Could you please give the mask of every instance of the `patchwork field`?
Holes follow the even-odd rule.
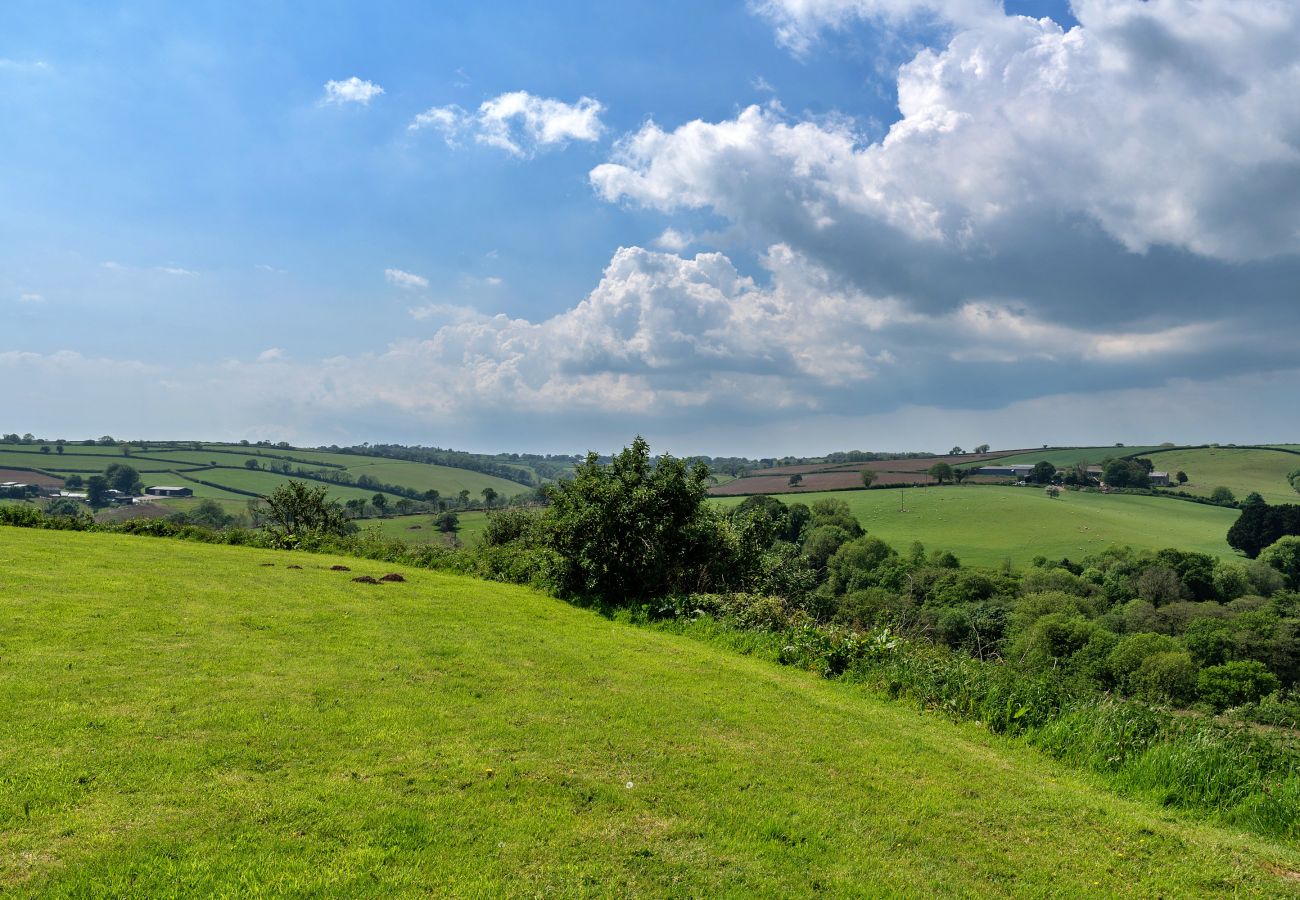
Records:
[[[64,454],[41,453],[38,445],[0,446],[0,467],[36,468],[57,474],[97,474],[114,461],[129,464],[142,474],[145,485],[176,483],[180,479],[170,472],[188,473],[195,478],[238,490],[269,491],[285,480],[284,476],[242,468],[251,460],[266,468],[285,463],[323,474],[346,470],[355,480],[365,474],[381,482],[422,492],[432,489],[449,498],[454,496],[466,489],[476,501],[484,488],[491,488],[504,498],[527,492],[530,487],[509,480],[466,469],[348,454],[277,448],[250,448],[233,445],[204,445],[204,449],[134,448],[128,457],[119,447],[84,447],[69,444]],[[193,487],[197,495],[216,499],[236,497],[237,493],[180,481],[185,486]],[[340,499],[373,495],[375,490],[331,485],[330,494]]]
[[[1207,497],[1218,486],[1228,486],[1240,500],[1251,492],[1258,492],[1268,503],[1300,503],[1300,497],[1287,480],[1289,473],[1300,470],[1300,454],[1278,450],[1218,447],[1165,451],[1153,454],[1149,457],[1158,468],[1173,473],[1182,469],[1189,477],[1189,482],[1178,489]]]
[[[878,490],[799,495],[797,502],[811,503],[826,496],[846,502],[870,534],[880,537],[901,551],[918,539],[929,549],[948,549],[966,563],[991,566],[1008,559],[1019,565],[1037,556],[1078,558],[1116,543],[1151,549],[1174,547],[1228,557],[1235,555],[1226,542],[1226,532],[1239,513],[1235,510],[1156,497],[1063,491],[1060,499],[1050,500],[1041,489],[968,485],[894,490]],[[713,501],[728,505],[740,502],[739,497]]]
[[[1082,462],[1092,465],[1098,465],[1107,458],[1149,454],[1158,451],[1161,447],[1151,446],[1132,446],[1119,447],[1109,446],[1070,448],[1052,448],[1040,450],[1031,450],[992,456],[999,465],[1027,464],[1031,465],[1040,461],[1047,461],[1059,468],[1066,468]]]
[[[934,480],[927,474],[929,468],[938,463],[946,463],[956,466],[976,461],[996,459],[998,454],[978,454],[835,464],[806,464],[758,470],[753,474],[724,483],[711,489],[710,493],[715,496],[731,496],[760,493],[767,494],[801,493],[862,488],[862,471],[869,470],[875,474],[877,484],[927,484]],[[799,475],[802,481],[792,486],[788,481],[792,475]]]
[[[400,568],[404,584],[359,585],[350,578],[391,569],[363,561],[116,536],[4,529],[0,613],[5,624],[0,673],[0,889],[13,896],[410,895],[841,896],[863,894],[926,896],[1295,896],[1298,850],[1200,824],[1156,806],[1122,799],[1026,748],[845,686],[674,636],[617,624],[524,589]]]

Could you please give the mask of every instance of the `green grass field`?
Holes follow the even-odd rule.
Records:
[[[1218,447],[1199,449],[1175,450],[1153,454],[1149,457],[1158,469],[1174,473],[1182,469],[1189,477],[1189,482],[1178,489],[1208,497],[1217,486],[1228,486],[1240,500],[1251,492],[1259,492],[1268,503],[1300,503],[1300,497],[1286,479],[1289,473],[1300,469],[1300,455],[1273,450]]]
[[[1031,465],[1040,461],[1047,461],[1059,468],[1070,467],[1083,460],[1091,465],[1098,465],[1105,459],[1154,452],[1160,448],[1152,446],[1115,447],[1111,446],[1080,448],[1052,448],[1026,452],[969,464],[971,466],[1024,464]],[[960,464],[965,468],[968,464]]]
[[[359,457],[345,457],[349,460],[361,460],[348,465],[348,471],[355,477],[368,475],[382,482],[412,487],[420,491],[434,489],[444,496],[454,497],[460,490],[467,489],[474,500],[480,500],[482,489],[490,487],[502,497],[508,497],[528,491],[530,487],[509,480],[468,470],[412,462]]]
[[[797,500],[808,505],[823,497],[844,500],[869,533],[883,539],[901,551],[918,539],[929,549],[947,549],[969,564],[993,566],[1007,559],[1022,565],[1036,556],[1077,559],[1116,543],[1151,549],[1174,547],[1228,557],[1235,555],[1226,542],[1226,533],[1238,511],[1165,498],[1066,491],[1055,501],[1036,488],[965,485],[941,487],[799,494]],[[733,506],[744,498],[725,498],[712,501]],[[900,512],[900,499],[906,511]]]
[[[278,473],[241,469],[209,469],[191,473],[195,477],[214,484],[239,490],[252,491],[262,495],[269,495],[276,487],[289,481],[299,481],[310,486],[325,486],[329,498],[344,502],[355,497],[369,500],[377,491],[342,485],[336,485],[314,480],[292,478]],[[389,494],[388,498],[390,502],[395,502],[399,497]]]
[[[446,538],[432,523],[435,515],[426,513],[406,516],[395,516],[379,519],[366,519],[356,522],[361,529],[377,529],[385,537],[402,540],[412,544],[448,545]],[[460,525],[454,536],[465,546],[477,545],[482,536],[487,524],[488,512],[472,511],[456,511]],[[412,529],[418,524],[420,529]]]
[[[0,568],[0,719],[0,891],[34,897],[249,895],[412,896],[849,896],[1293,896],[1300,892],[1300,852],[1116,796],[1032,750],[843,685],[667,634],[622,625],[524,589],[402,568],[406,584],[361,585],[349,579],[393,568],[364,561],[119,536],[0,529],[6,564]]]

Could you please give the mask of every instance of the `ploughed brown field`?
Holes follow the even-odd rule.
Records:
[[[0,468],[0,483],[12,481],[27,484],[32,484],[44,487],[61,487],[63,483],[62,479],[28,470],[10,469]]]
[[[763,469],[751,475],[733,480],[710,489],[710,494],[716,496],[730,496],[752,494],[800,493],[858,488],[862,486],[861,472],[869,469],[876,473],[875,485],[904,484],[923,484],[933,481],[927,474],[929,468],[937,463],[944,462],[954,466],[964,466],[1027,451],[1003,450],[995,453],[859,462],[794,465]],[[789,477],[795,474],[802,475],[802,482],[794,486],[789,485]],[[996,482],[1006,480],[1002,478],[974,478],[974,482]]]

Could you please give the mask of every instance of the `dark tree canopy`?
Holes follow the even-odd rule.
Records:
[[[1281,537],[1289,535],[1300,535],[1300,505],[1280,505],[1276,506],[1254,504],[1244,507],[1241,514],[1227,532],[1228,544],[1253,559],[1258,557],[1261,551],[1273,544]]]

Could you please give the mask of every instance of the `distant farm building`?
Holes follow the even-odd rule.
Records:
[[[171,486],[153,486],[146,488],[145,493],[150,496],[169,497],[189,497],[193,495],[193,490],[187,487]]]

